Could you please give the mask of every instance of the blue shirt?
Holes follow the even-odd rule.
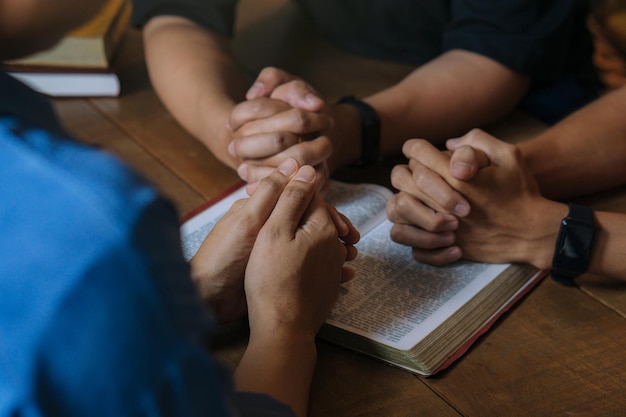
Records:
[[[152,188],[113,157],[71,141],[60,128],[47,101],[6,75],[0,72],[0,284],[0,416],[90,416],[293,416],[291,409],[267,396],[249,393],[234,393],[229,373],[206,353],[206,345],[214,325],[212,315],[205,309],[193,285],[179,243],[178,217],[173,207]]]

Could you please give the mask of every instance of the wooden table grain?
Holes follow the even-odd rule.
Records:
[[[626,414],[626,283],[608,278],[588,275],[581,278],[581,288],[564,287],[546,279],[511,310],[458,361],[447,370],[431,378],[423,378],[322,341],[318,342],[319,358],[311,393],[310,416],[622,416]],[[201,144],[182,129],[163,106],[149,84],[144,62],[140,34],[130,29],[121,50],[120,71],[122,94],[117,98],[59,99],[53,101],[64,125],[83,141],[100,147],[117,155],[140,172],[174,202],[181,216],[239,182],[237,175],[214,158]],[[363,95],[397,81],[411,70],[408,66],[381,63],[349,55],[328,45],[320,38],[306,33],[310,28],[285,0],[249,0],[241,2],[252,8],[262,5],[260,13],[247,12],[240,15],[242,30],[236,39],[236,49],[251,74],[266,64],[280,65],[304,76],[330,99],[349,93]],[[488,128],[490,132],[512,142],[522,141],[546,127],[521,113],[514,113],[503,121]],[[245,324],[236,323],[222,328],[214,349],[217,355],[232,366],[239,360],[246,342]],[[599,209],[626,211],[626,190],[621,189],[581,199]],[[368,181],[379,178],[384,184],[389,168],[388,164],[376,172],[343,172],[347,179]],[[264,48],[254,42],[262,35],[281,46]],[[280,32],[295,29],[304,33],[281,40]],[[351,74],[347,79],[339,75]]]

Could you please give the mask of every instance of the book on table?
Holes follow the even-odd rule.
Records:
[[[108,70],[82,70],[78,69],[66,70],[61,70],[57,68],[39,68],[35,69],[9,67],[4,67],[8,74],[27,85],[34,90],[52,97],[115,97],[119,95],[121,87],[118,75],[114,69]]]
[[[120,91],[120,84],[114,63],[116,53],[129,25],[132,9],[131,0],[109,0],[98,14],[85,24],[68,33],[52,48],[23,58],[5,61],[2,65],[8,73],[39,92],[53,96],[118,96]]]
[[[361,241],[357,244],[358,256],[351,264],[356,270],[355,279],[342,285],[338,299],[318,336],[328,341],[365,354],[417,374],[427,376],[435,374],[455,361],[505,312],[545,276],[545,272],[524,264],[493,264],[462,261],[443,267],[430,266],[416,261],[411,257],[411,248],[393,242],[390,238],[391,222],[386,219],[386,202],[392,193],[387,188],[372,184],[350,184],[332,181],[326,199],[348,217],[361,232]],[[239,189],[190,213],[181,225],[181,237],[184,255],[188,260],[193,256],[209,231],[235,200],[247,197],[244,188]]]

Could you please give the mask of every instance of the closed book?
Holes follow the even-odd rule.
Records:
[[[89,21],[83,25],[65,35],[53,48],[25,57],[5,62],[13,66],[21,65],[31,67],[35,66],[73,68],[87,68],[106,69],[110,67],[116,51],[129,25],[132,9],[131,0],[109,0],[100,12]]]
[[[34,90],[52,97],[114,97],[120,94],[120,83],[118,75],[113,68],[104,70],[82,69],[68,69],[48,67],[17,67],[5,66],[7,73],[27,85]]]

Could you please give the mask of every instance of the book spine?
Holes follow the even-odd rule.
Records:
[[[125,0],[123,5],[118,14],[115,18],[108,30],[108,32],[104,38],[104,57],[105,55],[109,64],[113,61],[113,57],[118,48],[117,47],[120,43],[129,26],[132,12],[132,4],[129,0]]]

